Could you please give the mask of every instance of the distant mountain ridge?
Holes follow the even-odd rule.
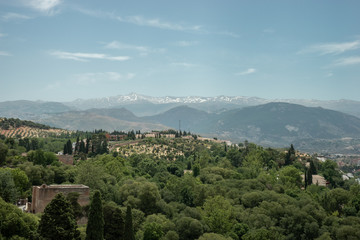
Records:
[[[72,108],[61,103],[57,102],[49,102],[35,101],[19,100],[17,101],[12,101],[0,102],[0,117],[13,118],[17,118],[29,120],[35,119],[42,115],[54,113],[65,112],[73,110]]]
[[[360,119],[354,116],[331,110],[321,108],[305,107],[301,105],[285,103],[267,103],[267,104],[230,110],[217,114],[207,113],[203,111],[187,107],[176,107],[164,113],[147,118],[152,120],[174,128],[178,128],[178,123],[180,120],[183,129],[202,133],[213,134],[225,138],[244,140],[248,140],[264,144],[273,142],[284,143],[306,138],[321,139],[332,139],[346,137],[360,138]]]
[[[347,100],[331,101],[307,100],[290,100],[286,102],[280,102],[256,98],[222,96],[213,98],[195,97],[172,97],[156,98],[135,94],[131,95],[99,99],[79,100],[69,103],[18,101],[0,103],[0,117],[10,117],[24,119],[64,129],[90,131],[97,129],[103,129],[109,131],[118,130],[122,131],[133,130],[149,131],[154,130],[162,130],[171,128],[184,130],[210,137],[216,137],[237,142],[246,140],[267,146],[285,146],[291,143],[296,143],[306,149],[312,149],[311,142],[316,141],[317,145],[326,149],[326,145],[338,146],[335,142],[344,139],[360,139],[360,119],[345,112],[355,112],[360,110],[360,102]],[[354,140],[351,144],[352,152],[360,152],[360,143]],[[294,102],[306,103],[309,107],[299,104],[289,103]],[[348,147],[345,142],[341,142],[341,146]],[[325,109],[327,105],[335,110]],[[336,108],[343,110],[337,112]]]
[[[136,114],[138,116],[149,116],[161,113],[174,107],[184,105],[209,112],[218,112],[223,110],[227,110],[244,107],[260,105],[272,102],[283,102],[297,104],[309,107],[322,107],[328,109],[339,111],[360,117],[360,101],[348,100],[344,99],[338,100],[328,100],[330,101],[320,100],[294,99],[267,99],[255,97],[235,96],[227,96],[205,97],[197,96],[175,97],[171,96],[159,97],[154,97],[133,93],[126,95],[121,95],[102,98],[86,99],[88,100],[80,99],[70,102],[64,102],[63,104],[71,108],[84,110],[92,108],[117,108],[124,107]]]
[[[110,132],[116,130],[128,131],[136,129],[137,130],[147,131],[158,130],[164,130],[170,128],[158,123],[147,122],[142,119],[137,117],[126,109],[122,108],[120,109],[94,109],[83,111],[72,111],[60,113],[56,113],[48,115],[44,118],[38,119],[34,121],[52,126],[71,130],[92,131],[96,129],[100,129],[105,130]]]

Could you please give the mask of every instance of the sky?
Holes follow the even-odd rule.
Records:
[[[354,0],[305,0],[301,1],[273,0],[185,0],[179,1],[157,0],[129,0],[0,0],[0,101],[24,100],[71,101],[80,98],[85,99],[106,97],[136,93],[151,96],[253,96],[270,99],[308,99],[331,100],[347,99],[360,101],[360,1]]]

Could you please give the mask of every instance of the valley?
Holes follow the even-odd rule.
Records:
[[[200,97],[151,97],[135,94],[97,99],[80,100],[64,103],[23,101],[7,102],[0,103],[0,115],[6,117],[12,117],[30,120],[43,124],[72,131],[92,131],[96,129],[102,129],[108,131],[124,131],[139,130],[143,132],[150,132],[154,130],[179,129],[194,132],[207,137],[229,140],[235,143],[247,140],[261,145],[273,147],[283,147],[291,143],[303,151],[311,152],[349,154],[359,154],[360,122],[356,112],[360,107],[360,103],[355,101],[281,100],[269,100],[253,97],[231,97],[221,96],[212,98]]]

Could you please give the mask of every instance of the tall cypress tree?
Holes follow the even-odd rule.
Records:
[[[135,237],[133,227],[132,218],[132,214],[130,206],[127,206],[127,209],[125,223],[124,240],[135,240]]]
[[[43,240],[65,240],[72,239],[80,240],[80,233],[77,229],[76,221],[70,204],[62,193],[58,193],[55,197],[46,207],[42,216],[39,224],[38,231]]]
[[[79,150],[79,152],[84,153],[86,153],[85,148],[85,144],[83,140],[81,140]]]
[[[104,238],[104,221],[102,204],[101,199],[101,195],[99,191],[95,191],[91,202],[90,207],[88,222],[86,230],[86,240],[103,240]]]
[[[101,153],[100,151],[101,154],[108,153],[108,144],[106,139],[102,142],[101,147]]]
[[[68,154],[67,145],[68,144],[64,144],[63,153],[64,155]]]
[[[312,184],[312,173],[310,168],[308,169],[307,170],[307,184],[308,186]]]
[[[317,174],[317,170],[313,161],[312,159],[310,162],[310,166],[311,174]]]
[[[85,153],[88,154],[89,153],[90,141],[89,136],[86,140]]]
[[[72,144],[70,139],[69,139],[66,144],[67,148],[67,153],[71,155],[73,151],[72,150]]]
[[[110,206],[104,206],[104,219],[105,223],[104,228],[104,236],[106,240],[120,240],[124,238],[124,219],[123,219],[121,210],[119,208]]]
[[[285,156],[285,165],[289,165],[293,164],[293,161],[294,163],[296,157],[295,156],[295,150],[293,146],[293,145],[292,143],[288,151]]]

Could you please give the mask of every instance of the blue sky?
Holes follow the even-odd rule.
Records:
[[[273,99],[293,98],[331,100],[344,99],[360,100],[360,13],[360,1],[307,0],[301,1],[212,0],[154,1],[128,1],[108,0],[104,1],[72,0],[0,0],[0,101],[25,99],[29,100],[70,101],[79,98],[85,99],[128,94],[132,92],[153,96],[254,96]]]

